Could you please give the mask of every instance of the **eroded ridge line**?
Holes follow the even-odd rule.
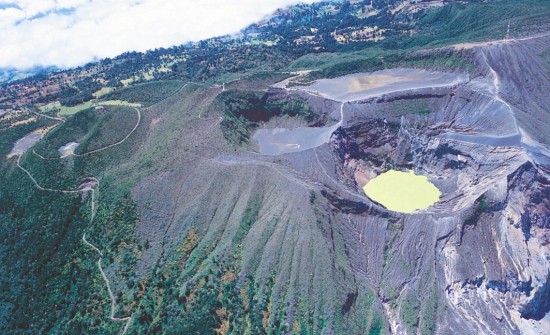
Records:
[[[517,131],[520,137],[521,145],[528,157],[529,162],[532,164],[539,173],[548,179],[550,179],[550,175],[543,169],[540,168],[538,163],[530,156],[531,151],[529,150],[524,141],[524,135],[521,130],[518,124],[516,116],[513,111],[512,105],[503,99],[500,95],[500,80],[497,73],[490,64],[487,57],[485,50],[481,49],[481,53],[486,66],[487,66],[491,74],[493,81],[494,94],[493,99],[505,105],[509,109],[512,114],[515,124]],[[550,33],[536,37],[532,37],[523,39],[524,40],[528,39],[541,37],[550,35]],[[545,152],[542,153],[542,155],[549,157]],[[541,149],[545,151],[547,150]]]
[[[317,148],[313,148],[313,151],[315,155],[318,164],[321,168],[324,173],[329,180],[331,182],[342,191],[352,196],[357,199],[359,199],[363,202],[368,199],[365,196],[365,198],[349,190],[343,186],[331,176],[328,174],[324,166],[321,162],[317,153]]]

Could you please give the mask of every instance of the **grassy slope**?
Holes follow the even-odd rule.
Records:
[[[101,99],[102,101],[117,100],[126,101],[132,103],[139,103],[145,106],[149,106],[165,99],[174,94],[183,86],[183,82],[176,80],[168,80],[166,81],[156,81],[148,83],[140,84],[118,90],[102,95]]]

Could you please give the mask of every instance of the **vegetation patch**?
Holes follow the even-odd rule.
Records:
[[[136,124],[138,117],[134,109],[125,106],[115,105],[102,112],[95,112],[101,120],[89,133],[78,141],[80,144],[76,150],[76,153],[83,153],[101,148],[111,144],[116,143],[124,138],[133,128]]]
[[[116,88],[112,87],[102,87],[101,89],[93,93],[93,97],[95,98],[99,98],[102,96],[111,92]]]
[[[70,142],[80,142],[96,127],[100,124],[107,115],[98,113],[92,108],[88,108],[67,119],[68,120],[46,135],[43,141],[42,141],[34,148],[37,152],[46,157],[58,157],[58,149],[62,146]]]
[[[108,100],[106,101],[102,101],[98,103],[98,105],[117,106],[124,106],[137,107],[141,107],[141,104],[139,103],[132,103],[127,101],[117,100]]]
[[[237,146],[246,146],[254,129],[258,127],[262,122],[266,122],[275,117],[296,117],[310,123],[314,122],[317,117],[307,103],[297,95],[271,95],[265,92],[253,91],[231,90],[220,94],[213,103],[210,110],[218,108],[223,111],[224,119],[221,124],[221,128],[225,138],[231,144]]]
[[[145,106],[150,106],[163,100],[175,94],[184,84],[181,80],[165,80],[163,81],[157,81],[140,84],[133,86],[120,89],[104,95],[102,97],[103,101],[115,100],[124,101],[131,103],[139,103]]]
[[[191,228],[188,233],[187,237],[186,237],[184,242],[175,250],[179,253],[179,257],[178,264],[181,269],[189,257],[191,253],[196,247],[198,244],[199,237],[197,233],[195,228]]]
[[[93,106],[93,102],[89,101],[78,105],[72,106],[66,106],[59,104],[58,105],[59,110],[57,114],[61,116],[64,116],[73,115],[79,112],[92,107]]]
[[[371,72],[391,68],[417,68],[421,69],[445,71],[452,70],[459,70],[473,74],[477,71],[474,64],[465,59],[454,56],[450,51],[446,52],[442,51],[437,53],[392,51],[377,52],[369,52],[365,54],[358,54],[354,57],[344,57],[343,61],[337,58],[325,65],[319,70],[302,77],[300,81],[291,82],[291,85],[297,85],[306,84],[314,80],[325,78],[334,78],[354,73]]]
[[[400,304],[400,318],[404,323],[410,333],[416,333],[416,329],[418,328],[418,317],[420,310],[420,302],[412,292],[408,292]]]
[[[439,297],[438,294],[437,287],[434,287],[428,298],[423,300],[423,310],[421,314],[420,324],[421,334],[430,335],[435,333],[436,329],[436,324],[438,312],[439,303],[438,302]]]

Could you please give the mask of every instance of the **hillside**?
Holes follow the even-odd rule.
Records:
[[[525,0],[480,2],[334,1],[285,8],[239,34],[146,53],[129,53],[85,66],[19,80],[0,87],[0,333],[5,334],[546,334],[550,333],[550,111],[550,2]],[[442,193],[436,204],[408,213],[393,211],[365,195],[363,186],[390,170],[411,171],[433,184]]]

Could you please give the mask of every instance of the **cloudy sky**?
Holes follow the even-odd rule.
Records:
[[[22,69],[38,66],[74,67],[98,58],[112,57],[126,51],[143,51],[158,47],[167,47],[210,37],[236,32],[247,25],[271,13],[277,8],[300,2],[314,2],[314,0],[111,0],[0,0],[0,68],[11,67]]]

